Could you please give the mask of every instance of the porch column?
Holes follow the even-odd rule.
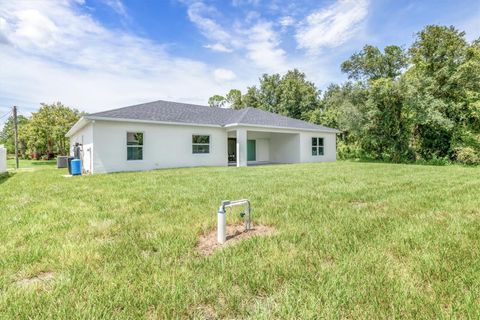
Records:
[[[247,130],[242,128],[240,128],[236,130],[236,153],[237,167],[243,166],[247,166]]]

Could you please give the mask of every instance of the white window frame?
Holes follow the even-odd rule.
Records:
[[[325,154],[325,138],[323,137],[318,137],[314,136],[316,137],[311,137],[310,144],[311,142],[311,146],[310,153],[311,151],[311,156],[315,157],[320,156],[324,156]],[[317,139],[317,144],[318,145],[314,146],[313,141],[313,139]],[[313,148],[315,148],[317,152],[317,153],[315,156],[313,153]],[[319,144],[320,138],[322,141],[322,145]],[[320,154],[319,150],[322,150],[322,154]]]
[[[197,134],[195,133],[191,135],[192,146],[192,154],[195,155],[209,155],[211,152],[211,135],[207,134]],[[193,150],[193,146],[196,146],[209,146],[209,152],[207,153],[202,153],[194,152]],[[208,139],[209,143],[194,143],[193,141],[193,137],[196,136],[208,136]]]
[[[143,131],[126,131],[125,138],[126,138],[125,142],[126,148],[126,161],[131,162],[140,162],[144,161],[145,155],[144,156],[145,137],[145,132]],[[143,137],[143,144],[141,145],[128,145],[128,134],[130,133],[134,133],[134,134],[138,133],[142,133]],[[130,147],[141,147],[142,149],[142,159],[128,159],[128,148]]]

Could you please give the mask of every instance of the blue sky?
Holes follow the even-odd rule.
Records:
[[[428,24],[453,25],[466,32],[467,39],[472,40],[480,37],[480,1],[327,0],[323,1],[265,0],[67,0],[0,0],[0,116],[14,103],[24,113],[32,112],[43,102],[61,101],[70,106],[90,112],[160,99],[206,104],[209,95],[226,93],[231,87],[243,90],[248,86],[256,84],[262,73],[284,72],[289,69],[298,68],[322,90],[331,82],[341,82],[346,80],[339,67],[340,63],[367,43],[382,47],[393,43],[407,47],[413,40],[414,34]]]

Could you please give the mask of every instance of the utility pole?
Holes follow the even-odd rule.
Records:
[[[19,167],[18,148],[18,128],[17,111],[17,107],[15,106],[13,106],[13,111],[14,129],[14,135],[15,149],[15,153],[16,169],[20,168]]]

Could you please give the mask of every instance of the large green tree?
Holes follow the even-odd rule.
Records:
[[[241,91],[237,89],[231,89],[227,94],[225,98],[230,107],[234,109],[241,109],[245,107],[244,101],[243,100]]]
[[[360,82],[355,83],[347,82],[341,85],[333,84],[328,87],[324,93],[322,100],[322,108],[317,109],[310,113],[311,116],[309,120],[314,123],[340,129],[342,131],[339,135],[338,144],[338,154],[340,158],[361,157],[363,154],[361,147],[362,140],[365,136],[365,129],[369,120],[368,115],[367,103],[368,97],[368,90],[365,84]]]
[[[50,104],[42,104],[37,112],[33,112],[29,118],[21,115],[18,116],[19,144],[19,152],[21,157],[31,157],[36,158],[43,156],[50,158],[56,155],[66,155],[69,151],[69,141],[65,136],[68,131],[80,117],[83,114],[77,110],[64,106],[61,102]],[[10,117],[0,133],[0,144],[5,144],[9,153],[13,153],[14,147],[14,142],[13,117]]]
[[[371,82],[369,90],[369,94],[367,102],[367,112],[368,121],[365,121],[365,134],[361,136],[361,140],[362,146],[365,152],[369,153],[372,158],[387,160],[398,162],[411,159],[413,157],[409,147],[409,132],[408,127],[410,122],[409,115],[410,115],[406,97],[408,91],[407,84],[402,80],[397,80],[389,78],[380,78]]]
[[[453,27],[430,25],[418,33],[415,41],[409,50],[411,57],[412,66],[405,75],[414,86],[416,123],[414,129],[415,141],[417,142],[416,149],[422,157],[429,158],[433,156],[455,158],[457,149],[474,144],[478,144],[479,120],[479,99],[480,89],[478,84],[480,69],[480,58],[478,41],[468,44],[465,38],[465,33],[458,30]]]
[[[14,125],[14,120],[12,114],[7,120],[4,125],[4,126],[0,132],[0,143],[6,146],[7,152],[11,154],[14,153],[15,148]],[[19,133],[19,144],[18,142],[19,150],[19,154],[21,157],[25,157],[27,150],[27,138],[24,133],[28,124],[29,119],[22,115],[18,115],[17,120],[18,127]]]
[[[407,50],[393,44],[382,49],[368,44],[341,64],[341,70],[350,78],[346,83],[329,85],[322,97],[314,84],[306,80],[305,74],[297,70],[288,71],[284,76],[277,74],[263,74],[258,85],[249,87],[244,95],[237,90],[223,98],[233,108],[253,107],[316,123],[338,128],[342,131],[338,140],[338,148],[340,157],[364,157],[394,161],[407,161],[418,159],[446,161],[455,160],[470,164],[480,162],[480,39],[469,43],[465,38],[465,34],[453,27],[430,25],[417,33],[411,46]]]
[[[377,47],[370,45],[365,45],[362,51],[354,54],[347,60],[341,64],[341,70],[346,73],[347,73],[350,79],[361,80],[374,80],[382,78],[395,78],[401,75],[403,69],[407,68],[408,62],[408,58],[405,50],[398,46],[392,45],[385,47],[383,53]]]
[[[464,39],[464,34],[453,27],[435,26],[428,26],[417,33],[413,44],[406,52],[398,46],[387,46],[383,52],[375,47],[368,45],[342,64],[342,69],[349,77],[363,84],[352,87],[360,94],[354,94],[348,90],[349,85],[338,86],[331,94],[325,94],[323,103],[326,109],[321,117],[345,130],[340,141],[350,145],[359,146],[365,156],[398,161],[419,158],[428,159],[437,158],[454,159],[467,148],[466,154],[479,153],[479,133],[480,57],[479,42],[475,41],[470,44]],[[355,119],[356,125],[347,125],[340,119]],[[367,93],[366,99],[353,101],[352,97],[364,96],[365,88]]]
[[[404,50],[397,46],[388,46],[382,51],[378,48],[367,44],[360,52],[354,54],[346,61],[342,63],[341,68],[343,72],[347,73],[349,78],[358,81],[356,85],[348,85],[344,87],[343,100],[339,103],[331,100],[329,96],[325,94],[326,105],[333,104],[330,109],[334,109],[338,124],[343,122],[348,133],[353,133],[354,136],[342,137],[347,144],[354,142],[356,147],[360,147],[363,155],[373,158],[399,162],[412,156],[409,151],[408,121],[408,106],[405,99],[407,88],[406,84],[400,77],[408,62],[407,56]],[[339,120],[347,118],[348,122]],[[354,101],[352,97],[357,97]]]
[[[225,105],[226,101],[225,97],[218,95],[214,95],[209,98],[208,103],[210,107],[219,108],[223,107]]]
[[[208,101],[209,106],[212,107],[221,107],[219,108],[227,107],[235,109],[240,109],[245,107],[241,91],[237,89],[232,89],[225,95],[227,96],[215,95],[210,97]]]
[[[49,158],[56,154],[64,155],[68,154],[69,148],[68,138],[65,137],[66,134],[76,121],[80,118],[81,114],[78,110],[67,107],[58,102],[51,104],[42,104],[39,110],[33,113],[28,125],[28,133],[30,137],[28,141],[29,150],[33,153],[40,154],[46,154]]]
[[[307,119],[311,116],[308,114],[320,106],[320,92],[313,83],[307,80],[305,74],[296,69],[293,69],[282,76],[278,74],[269,75],[265,74],[259,79],[260,85],[247,88],[247,92],[242,96],[240,90],[232,89],[225,97],[216,95],[209,98],[209,103],[212,107],[213,101],[225,101],[226,104],[235,109],[240,109],[246,107],[252,107],[272,112],[299,119]]]

